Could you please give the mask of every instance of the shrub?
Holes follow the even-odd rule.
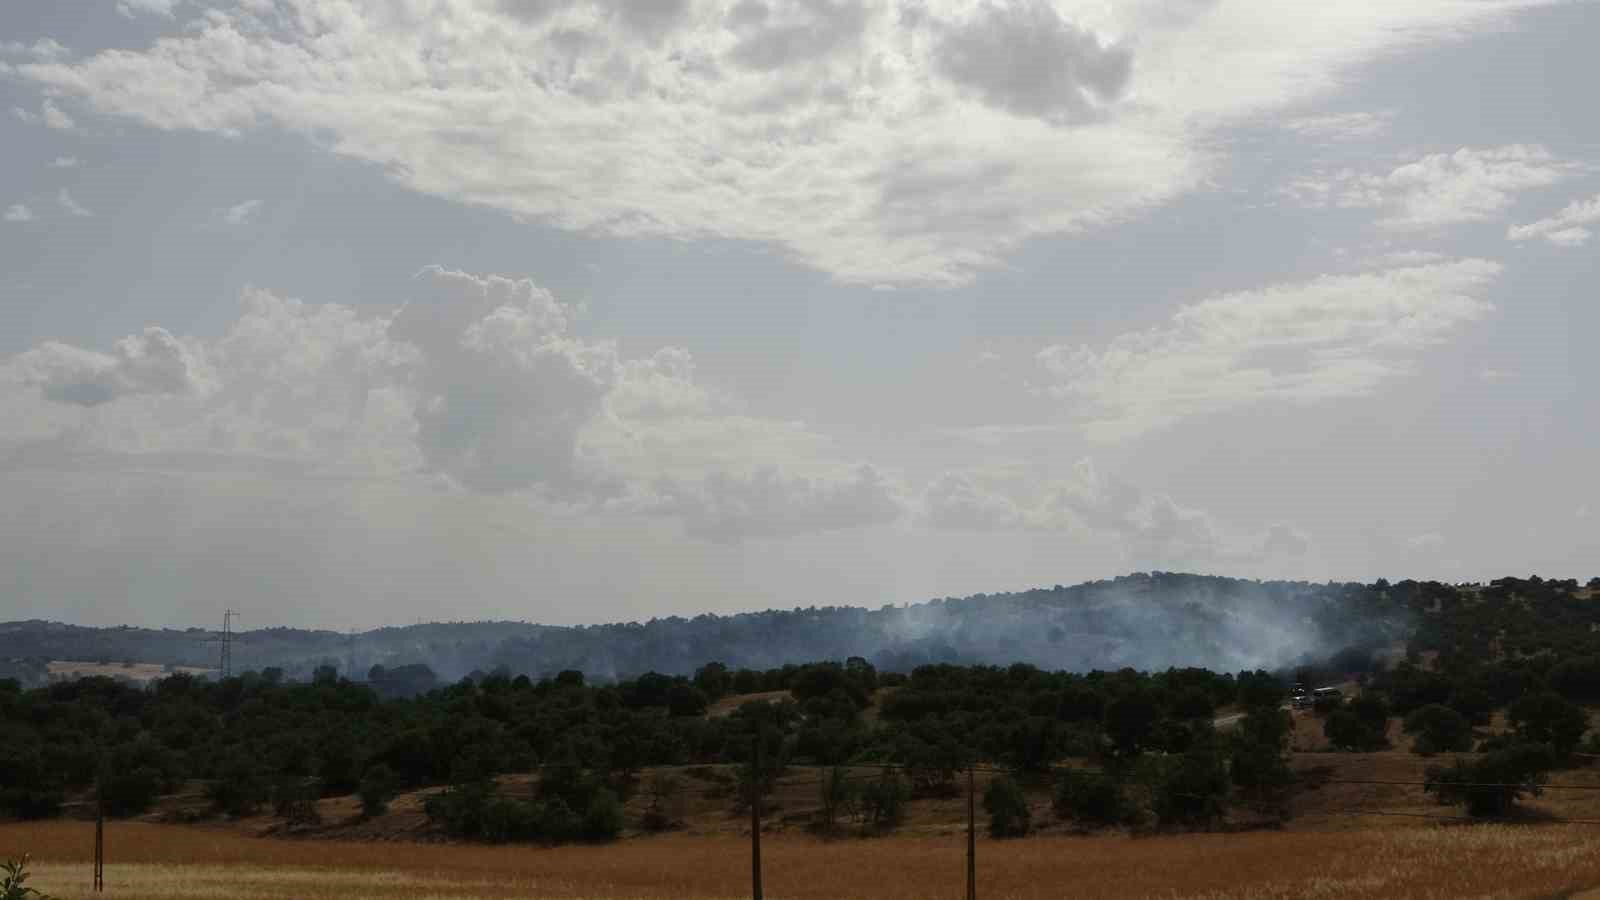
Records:
[[[582,838],[591,841],[606,841],[615,840],[620,834],[624,825],[624,814],[622,805],[615,793],[608,789],[602,788],[594,793],[584,814],[581,828]]]
[[[107,815],[118,817],[138,815],[148,810],[160,793],[162,779],[160,773],[150,767],[140,767],[135,769],[103,773],[99,786],[99,795]]]
[[[28,888],[25,883],[31,875],[27,872],[28,856],[24,855],[20,860],[8,860],[0,866],[0,871],[4,877],[0,879],[0,900],[27,900],[32,897],[38,900],[53,900],[49,896],[33,888]]]
[[[1521,742],[1548,745],[1559,757],[1566,757],[1576,748],[1587,728],[1587,717],[1583,709],[1551,691],[1525,697],[1515,702],[1508,710],[1508,718]]]
[[[1144,772],[1152,793],[1152,805],[1162,824],[1202,824],[1211,822],[1220,816],[1225,808],[1230,786],[1229,777],[1224,759],[1214,744],[1198,744],[1182,755],[1148,759],[1144,764]]]
[[[320,792],[318,784],[314,781],[294,776],[282,775],[275,780],[272,792],[272,800],[275,814],[286,819],[290,825],[314,825],[321,823],[321,816],[316,802]]]
[[[1114,778],[1098,774],[1068,770],[1062,774],[1056,785],[1053,807],[1058,817],[1096,825],[1113,825],[1126,821],[1132,812],[1124,794],[1121,783]]]
[[[1341,709],[1333,712],[1323,721],[1323,732],[1330,745],[1336,749],[1360,752],[1367,752],[1385,749],[1389,743],[1383,731],[1373,728],[1351,709]]]
[[[1439,704],[1430,704],[1417,709],[1407,716],[1404,722],[1404,729],[1414,736],[1413,752],[1427,756],[1443,752],[1463,752],[1471,749],[1473,741],[1471,725],[1465,716],[1446,706]]]
[[[1465,804],[1468,814],[1477,817],[1501,817],[1510,813],[1523,794],[1539,795],[1547,773],[1556,764],[1555,756],[1547,745],[1521,744],[1492,752],[1476,762],[1468,763],[1458,758],[1451,767],[1429,766],[1425,775],[1425,792],[1434,794],[1441,804]]]
[[[648,831],[662,831],[673,827],[679,823],[680,818],[678,798],[681,793],[682,785],[681,779],[671,773],[657,772],[645,781],[644,792],[648,798],[648,804],[640,823],[642,829]]]
[[[848,771],[839,767],[831,767],[823,776],[820,783],[819,798],[819,815],[817,824],[820,830],[828,832],[836,828],[839,817],[853,809],[859,791],[849,779]]]
[[[384,814],[394,794],[396,777],[394,772],[387,765],[380,763],[370,767],[363,775],[357,792],[361,800],[363,816],[369,818]]]
[[[904,808],[910,794],[904,779],[893,768],[885,768],[879,778],[865,784],[861,787],[857,804],[858,815],[864,827],[871,830],[884,831],[897,827],[904,817]]]
[[[1024,793],[1016,781],[1007,776],[999,776],[991,781],[984,792],[983,807],[990,817],[989,830],[991,837],[1005,838],[1026,836],[1031,829],[1031,813]]]

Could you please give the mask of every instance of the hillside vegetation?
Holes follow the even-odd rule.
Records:
[[[719,616],[669,617],[609,625],[558,627],[511,622],[437,623],[348,634],[280,628],[245,630],[234,638],[235,668],[280,668],[291,678],[309,679],[318,666],[333,665],[348,676],[363,677],[372,666],[426,665],[445,682],[498,668],[536,678],[575,668],[594,680],[626,678],[650,672],[687,676],[709,660],[756,671],[817,660],[860,656],[883,670],[906,672],[925,663],[1001,664],[1024,662],[1044,668],[1076,670],[1197,666],[1223,671],[1287,665],[1330,648],[1393,639],[1409,626],[1408,598],[1357,584],[1271,582],[1158,572],[1076,585],[954,598],[876,609],[825,606]],[[37,662],[31,670],[14,660],[9,674],[22,680],[42,676],[44,661],[71,660],[208,667],[217,665],[216,635],[209,629],[165,630],[126,628],[99,629],[42,622],[0,623],[0,646]]]
[[[391,802],[405,802],[418,817],[413,835],[492,841],[595,841],[684,826],[690,797],[735,816],[758,796],[787,803],[792,825],[823,833],[883,834],[905,826],[915,804],[936,805],[958,797],[968,767],[981,771],[986,826],[998,837],[1023,835],[1055,821],[1081,828],[1177,829],[1282,825],[1339,767],[1303,765],[1297,746],[1362,754],[1408,751],[1429,755],[1413,802],[1458,806],[1467,815],[1498,818],[1516,814],[1550,777],[1600,751],[1585,708],[1600,702],[1600,621],[1593,589],[1573,582],[1503,579],[1481,587],[1403,583],[1332,588],[1320,630],[1368,637],[1290,668],[1219,671],[1196,667],[1049,670],[1022,661],[1003,666],[932,663],[889,672],[860,656],[759,670],[706,661],[687,675],[655,673],[598,682],[575,668],[538,676],[503,668],[427,690],[433,674],[421,666],[373,667],[370,684],[350,681],[328,665],[301,682],[274,668],[217,681],[180,672],[144,686],[99,676],[26,689],[16,681],[0,681],[0,810],[20,818],[47,818],[103,804],[112,817],[140,816],[165,807],[170,817],[244,820],[271,812],[283,832],[316,832],[342,796],[341,825],[383,818]],[[1350,699],[1290,713],[1285,702],[1295,682],[1345,685]],[[1413,623],[1396,645],[1386,635],[1400,620]],[[162,798],[187,792],[200,802],[172,805]]]

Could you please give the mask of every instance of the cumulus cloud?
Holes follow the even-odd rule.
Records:
[[[1539,145],[1510,145],[1497,148],[1463,148],[1451,153],[1432,154],[1379,175],[1345,170],[1331,175],[1297,180],[1285,189],[1290,196],[1311,207],[1365,208],[1385,211],[1378,224],[1391,230],[1418,230],[1488,220],[1508,208],[1520,191],[1551,185],[1580,170],[1579,166],[1555,158]]]
[[[24,204],[19,203],[8,206],[3,216],[5,222],[20,223],[35,221],[36,217],[30,208]]]
[[[1503,267],[1479,258],[1326,277],[1309,281],[1221,295],[1182,307],[1165,326],[1118,336],[1103,348],[1057,345],[1042,349],[1036,357],[1051,379],[1044,392],[1071,404],[1091,438],[1110,439],[1127,437],[1185,419],[1265,401],[1307,402],[1368,394],[1384,381],[1411,373],[1420,353],[1488,314],[1493,306],[1480,295]]]
[[[39,389],[45,399],[58,403],[90,407],[110,402],[121,397],[142,394],[178,394],[193,388],[196,364],[183,344],[165,329],[153,327],[118,342],[112,354],[104,354],[55,342],[48,342],[19,356],[15,363],[22,374],[22,381]]]
[[[1575,200],[1554,215],[1528,224],[1509,226],[1507,233],[1508,240],[1520,242],[1540,238],[1560,247],[1576,247],[1586,243],[1593,234],[1588,226],[1600,221],[1600,194],[1587,200]]]
[[[419,5],[354,0],[255,0],[234,3],[176,5],[173,31],[144,48],[106,50],[78,58],[30,59],[12,67],[21,80],[98,112],[159,128],[236,135],[270,127],[302,134],[334,153],[371,163],[412,189],[583,232],[759,242],[846,281],[875,285],[964,283],[1033,236],[1081,231],[1119,221],[1207,182],[1223,151],[1210,133],[1229,122],[1303,105],[1338,85],[1348,70],[1391,48],[1470,33],[1538,0],[1403,3],[1369,0],[1307,6],[1267,2],[1091,5],[1072,11],[1037,0],[994,0],[979,6],[952,0],[487,0]]]
[[[969,18],[950,27],[940,40],[936,54],[938,69],[947,77],[973,91],[988,105],[1027,116],[1081,120],[1091,117],[1098,109],[1118,99],[1127,87],[1132,71],[1132,53],[1128,48],[1109,43],[1063,19],[1053,5],[1042,0],[1013,0],[1004,3],[986,2]]]
[[[1003,471],[948,472],[929,484],[920,497],[922,520],[932,529],[960,531],[1031,531],[1054,532],[1109,541],[1126,553],[1128,564],[1138,567],[1254,562],[1297,559],[1309,553],[1311,542],[1304,533],[1287,523],[1275,523],[1260,533],[1239,533],[1225,527],[1206,511],[1183,506],[1164,493],[1150,492],[1098,469],[1091,459],[1079,459],[1066,477],[1040,478]]]
[[[57,200],[61,208],[72,216],[81,217],[93,217],[93,212],[84,207],[75,200],[67,188],[61,188],[58,193]]]
[[[529,279],[483,276],[431,266],[418,273],[403,306],[374,316],[338,304],[312,305],[249,288],[240,316],[220,338],[178,337],[156,327],[122,340],[108,353],[51,342],[0,362],[0,413],[11,423],[0,437],[0,459],[18,460],[131,460],[142,466],[244,466],[382,480],[441,482],[468,491],[682,519],[689,534],[714,541],[771,538],[890,522],[900,514],[899,489],[879,470],[834,457],[825,440],[801,424],[738,414],[719,394],[697,383],[691,354],[672,346],[635,360],[621,356],[612,342],[573,334],[574,310]]]
[[[577,439],[582,428],[599,413],[616,376],[618,358],[612,344],[580,340],[568,334],[569,312],[548,292],[527,279],[485,278],[434,266],[418,274],[419,296],[398,312],[390,327],[391,336],[422,349],[416,374],[418,446],[431,467],[476,490],[503,491],[541,486],[561,496],[594,488],[599,478],[595,465],[583,458]]]

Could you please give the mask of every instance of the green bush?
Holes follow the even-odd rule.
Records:
[[[37,900],[53,900],[49,896],[33,888],[27,887],[25,883],[31,875],[26,871],[29,858],[26,854],[19,860],[8,860],[0,866],[0,873],[4,874],[0,881],[0,900],[28,900],[33,897]]]
[[[909,787],[896,769],[885,768],[879,777],[862,785],[856,804],[859,818],[865,828],[877,831],[886,831],[897,827],[903,819],[906,804],[910,795]]]
[[[1555,755],[1546,744],[1521,744],[1495,751],[1472,763],[1457,759],[1451,767],[1429,766],[1425,774],[1425,792],[1434,794],[1441,804],[1464,804],[1469,814],[1476,817],[1501,817],[1509,815],[1523,794],[1538,796],[1549,772],[1556,764]]]
[[[1587,716],[1582,708],[1553,692],[1545,692],[1518,699],[1508,710],[1508,718],[1520,742],[1548,745],[1558,757],[1566,757],[1577,747],[1588,727]]]
[[[1404,729],[1414,736],[1413,752],[1427,756],[1443,752],[1464,752],[1472,749],[1473,741],[1471,724],[1464,715],[1442,704],[1428,704],[1410,713],[1404,721]]]
[[[386,812],[389,801],[394,797],[396,775],[387,765],[380,763],[368,768],[362,777],[357,791],[362,804],[362,816],[369,818],[381,815]]]
[[[587,841],[607,841],[614,840],[620,835],[625,824],[623,806],[614,792],[602,787],[594,793],[584,814],[581,827],[581,835]]]
[[[984,792],[983,805],[990,818],[989,833],[994,838],[1023,837],[1031,831],[1031,814],[1024,791],[1014,779],[1000,775],[991,781]]]
[[[1121,782],[1115,778],[1097,774],[1069,770],[1063,773],[1056,784],[1053,807],[1058,817],[1096,825],[1113,825],[1122,823],[1131,817],[1132,811],[1124,793]]]
[[[1202,743],[1195,746],[1181,756],[1150,757],[1143,764],[1143,772],[1151,790],[1152,802],[1156,815],[1163,824],[1205,825],[1220,817],[1225,808],[1230,789],[1229,776],[1225,760],[1214,744]]]
[[[1390,745],[1385,732],[1368,724],[1352,709],[1341,709],[1329,714],[1323,723],[1323,732],[1330,745],[1335,749],[1358,752],[1370,752],[1385,749]]]

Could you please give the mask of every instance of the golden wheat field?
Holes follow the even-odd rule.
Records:
[[[1600,829],[1577,826],[1422,826],[1353,832],[1216,834],[1144,838],[1062,836],[979,843],[979,895],[989,898],[1239,898],[1354,898],[1573,897],[1600,885]],[[108,834],[107,897],[137,900],[308,898],[547,898],[641,900],[648,898],[735,898],[749,895],[749,843],[734,837],[665,836],[600,847],[534,848],[261,839],[209,828],[112,823]],[[963,842],[959,836],[835,841],[783,836],[764,840],[766,895],[772,898],[886,898],[960,897],[963,890]],[[37,887],[63,898],[89,898],[92,825],[76,822],[0,826],[0,855],[34,854]]]

